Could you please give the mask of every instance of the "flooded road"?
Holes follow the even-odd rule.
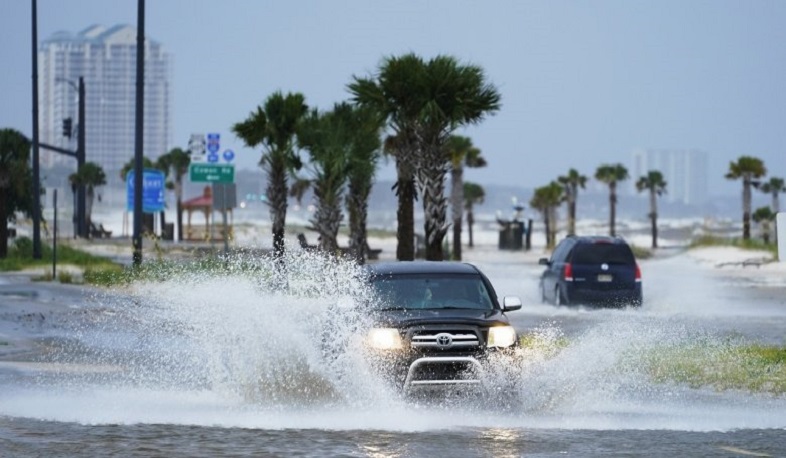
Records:
[[[516,369],[517,386],[482,397],[440,403],[405,400],[374,376],[356,351],[328,361],[323,356],[322,337],[326,302],[342,302],[356,287],[352,268],[299,261],[291,272],[293,296],[267,291],[255,280],[240,276],[182,277],[85,299],[46,333],[49,352],[33,361],[0,363],[0,456],[356,456],[387,457],[436,456],[786,456],[786,398],[782,395],[688,385],[655,379],[649,369],[653,352],[663,348],[709,348],[709,364],[716,351],[744,341],[783,345],[786,334],[786,305],[782,287],[740,284],[702,268],[681,256],[643,262],[645,302],[640,310],[594,310],[540,305],[537,290],[538,265],[513,258],[477,263],[502,295],[520,295],[525,307],[509,316],[520,333],[536,336],[543,345],[526,351]],[[339,320],[338,339],[351,342],[364,317],[350,314]],[[23,294],[1,300],[36,300]]]

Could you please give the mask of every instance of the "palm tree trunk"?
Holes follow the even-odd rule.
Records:
[[[422,194],[424,213],[424,228],[426,239],[426,259],[433,261],[443,261],[444,257],[442,243],[447,232],[446,219],[446,200],[444,196],[444,181],[446,173],[445,163],[442,157],[442,148],[438,146],[430,146],[428,151],[424,151],[421,157],[421,163],[417,171],[417,176],[420,190]]]
[[[342,219],[341,206],[341,196],[334,194],[330,190],[317,186],[314,192],[317,202],[317,208],[312,223],[320,235],[320,248],[327,253],[338,255],[338,247],[337,236],[340,223]]]
[[[7,201],[8,191],[7,187],[0,185],[0,259],[6,258],[8,254],[8,208]]]
[[[397,177],[396,194],[398,198],[397,219],[397,260],[402,261],[411,261],[415,259],[414,202],[416,195],[416,190],[414,178],[414,174],[409,164],[397,155],[396,160]]]
[[[558,227],[557,206],[553,206],[549,208],[550,216],[550,247],[552,248],[556,246]]]
[[[452,260],[462,260],[461,243],[463,212],[463,170],[461,166],[457,167],[453,166],[451,173],[451,201],[453,225],[453,249]]]
[[[182,175],[179,175],[175,181],[176,208],[176,214],[178,231],[177,238],[178,242],[183,240],[183,221],[182,194],[183,190],[182,179]]]
[[[610,189],[610,195],[609,199],[610,205],[609,228],[611,237],[616,236],[615,226],[616,212],[616,204],[617,200],[616,193],[616,183],[610,183],[609,187]]]
[[[90,229],[92,225],[92,212],[95,192],[93,186],[86,186],[86,196],[85,225],[87,232],[86,236],[89,236]]]
[[[369,191],[363,192],[350,188],[349,196],[347,197],[350,229],[350,245],[354,259],[360,265],[364,265],[368,255],[367,230],[368,197]]]
[[[467,211],[468,239],[469,237],[468,244],[469,247],[474,247],[473,236],[474,215],[473,212],[472,207],[469,207]]]
[[[656,194],[655,189],[650,189],[650,214],[651,224],[652,244],[652,248],[657,248],[657,240],[658,236],[657,231],[657,209]]]
[[[750,227],[752,198],[751,193],[751,182],[750,178],[746,177],[743,180],[743,240],[750,240]]]
[[[273,252],[274,257],[279,260],[283,260],[285,253],[285,227],[287,207],[287,185],[286,168],[283,158],[271,159],[267,191],[267,195],[269,199],[271,220],[272,220]]]
[[[551,248],[550,239],[550,234],[551,230],[550,229],[551,225],[550,222],[550,217],[548,208],[543,208],[542,213],[544,222],[546,242],[546,248]]]
[[[572,188],[568,201],[568,235],[575,235],[576,231],[575,229],[576,219],[576,190]]]

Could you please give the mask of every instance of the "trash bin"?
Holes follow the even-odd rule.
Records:
[[[162,235],[163,240],[170,241],[174,240],[174,223],[165,223],[164,228]]]
[[[505,222],[502,226],[499,232],[499,239],[498,246],[500,250],[518,250],[522,249],[523,245],[524,223],[519,221],[513,221],[509,222]]]

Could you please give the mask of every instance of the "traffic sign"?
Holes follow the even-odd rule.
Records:
[[[205,154],[206,148],[205,138],[204,134],[199,133],[191,134],[189,139],[188,146],[189,151],[192,156],[202,156]]]
[[[208,133],[207,136],[207,149],[209,152],[214,154],[218,152],[220,148],[220,134],[216,133]]]
[[[234,183],[234,166],[229,164],[220,164],[192,163],[189,167],[189,175],[190,181],[195,182]]]
[[[223,152],[223,157],[226,162],[232,162],[235,156],[235,155],[233,151],[234,150],[228,149]]]
[[[165,184],[165,176],[163,171],[152,169],[144,169],[143,174],[142,200],[143,210],[144,213],[156,213],[164,210],[165,202],[164,196]],[[134,206],[135,175],[134,170],[130,170],[126,176],[127,190],[127,211],[134,211]]]
[[[217,155],[218,154],[212,153],[207,156],[207,159],[209,163],[217,163],[219,159],[219,156]]]

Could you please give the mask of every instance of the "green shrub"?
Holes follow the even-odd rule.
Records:
[[[773,244],[766,244],[761,240],[752,238],[747,240],[740,238],[727,238],[708,235],[705,235],[694,238],[689,247],[725,246],[736,247],[748,250],[767,251],[777,255],[777,245]]]
[[[71,284],[74,282],[74,278],[72,273],[68,271],[64,270],[60,270],[58,273],[58,281],[63,284]]]

